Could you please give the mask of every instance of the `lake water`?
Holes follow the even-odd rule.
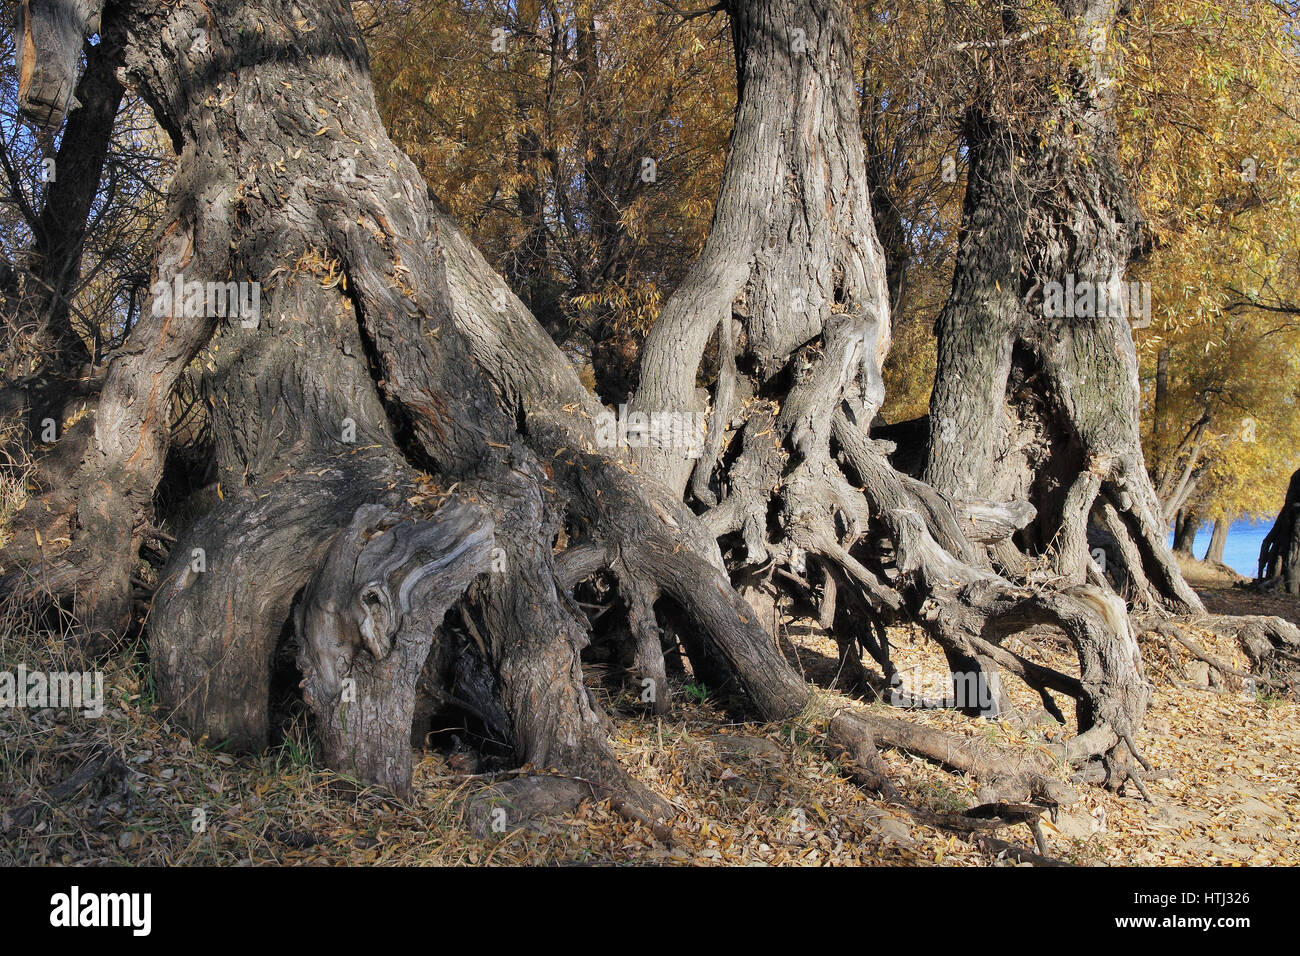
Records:
[[[1272,525],[1272,520],[1258,522],[1238,521],[1230,527],[1224,550],[1224,563],[1246,577],[1253,579],[1258,571],[1259,550]],[[1203,559],[1208,548],[1213,526],[1208,524],[1199,530],[1195,538],[1194,548],[1196,557]],[[1173,536],[1171,531],[1170,538],[1171,546]]]

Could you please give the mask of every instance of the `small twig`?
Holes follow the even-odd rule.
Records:
[[[1145,771],[1152,772],[1154,769],[1153,765],[1140,753],[1130,733],[1127,732],[1121,735],[1129,750]]]
[[[1070,867],[1072,864],[1029,851],[1009,842],[987,835],[976,836],[975,842],[982,849],[995,855],[1002,853],[1020,862],[1027,862],[1037,866],[1054,867]]]
[[[1125,771],[1129,780],[1133,782],[1144,798],[1148,803],[1155,804],[1154,800],[1137,773],[1126,767]]]

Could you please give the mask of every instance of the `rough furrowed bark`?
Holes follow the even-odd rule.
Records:
[[[1199,598],[1184,582],[1165,541],[1164,526],[1139,445],[1137,360],[1127,319],[1150,304],[1122,279],[1139,237],[1140,218],[1120,166],[1113,104],[1120,10],[1111,0],[1062,7],[1068,97],[1044,92],[1044,108],[1030,128],[1005,117],[993,102],[969,116],[965,131],[971,161],[959,254],[950,297],[937,326],[940,359],[932,401],[926,480],[959,502],[976,495],[1001,501],[1028,498],[1038,512],[1014,542],[1031,556],[1045,555],[1066,583],[1122,584],[1139,603],[1187,613],[1203,611]],[[1090,527],[1104,527],[1103,562],[1094,564]],[[1025,567],[1003,544],[997,561],[1012,574]],[[1010,38],[1020,25],[1007,24]]]
[[[1022,179],[1016,175],[1015,136],[979,107],[971,107],[964,123],[970,163],[952,292],[936,323],[938,368],[930,403],[929,452],[922,477],[927,484],[956,501],[989,498],[1009,500],[1028,491],[1017,486],[1005,462],[1012,439],[1006,404],[1006,384],[1010,372],[1015,335],[1027,318],[1015,288],[1005,278],[1019,273],[1027,196]]]
[[[396,507],[399,500],[378,478],[388,467],[382,462],[369,462],[370,469],[318,458],[312,463],[324,476],[287,476],[270,486],[258,486],[227,500],[204,516],[179,540],[163,570],[148,628],[151,663],[161,706],[179,726],[235,751],[259,751],[269,743],[269,706],[273,656],[298,592],[308,583],[333,539],[347,526],[357,502],[375,501]]]
[[[672,442],[599,449],[597,419],[604,413],[539,326],[428,195],[413,166],[386,138],[374,109],[360,37],[346,5],[334,0],[131,4],[126,74],[153,107],[182,154],[158,276],[260,282],[267,303],[259,319],[150,309],[110,371],[83,453],[52,455],[51,467],[76,457],[73,481],[31,511],[62,520],[74,547],[108,537],[91,519],[107,522],[122,569],[132,565],[165,448],[165,408],[176,377],[219,330],[202,358],[215,438],[218,504],[177,537],[147,626],[162,702],[192,731],[244,748],[266,744],[270,661],[296,601],[307,684],[332,763],[400,792],[410,780],[403,740],[422,685],[446,675],[445,650],[455,648],[506,725],[516,758],[552,782],[518,781],[503,797],[523,816],[539,804],[608,797],[631,818],[649,820],[671,809],[620,769],[580,669],[588,625],[568,591],[581,568],[612,566],[630,610],[643,676],[662,682],[654,602],[668,600],[700,629],[765,720],[805,719],[816,700],[732,584],[716,537],[740,530],[747,561],[801,574],[809,550],[878,614],[920,610],[928,596],[967,610],[964,626],[937,632],[967,659],[986,660],[1059,692],[1082,694],[1081,736],[1069,757],[1111,756],[1140,711],[1122,641],[1108,643],[1079,601],[1025,596],[988,571],[961,529],[962,510],[889,469],[878,449],[850,466],[852,441],[832,433],[844,407],[866,424],[881,404],[880,367],[889,339],[886,279],[867,199],[847,21],[838,1],[762,0],[732,10],[743,96],[717,222],[704,257],[649,345],[636,410],[696,414],[695,370],[719,322],[734,322],[734,396],[714,400],[722,416],[705,461]],[[983,636],[1029,619],[1053,621],[1080,640],[1080,686],[1033,668]],[[1003,785],[1008,767],[998,755],[964,756],[947,739],[881,724],[891,741]],[[828,717],[830,736],[886,794],[870,720],[853,710]],[[402,509],[417,488],[420,470],[458,501],[439,517]],[[495,527],[492,571],[471,583],[456,626],[439,620],[480,565],[487,521]],[[695,468],[718,505],[700,518],[681,499]],[[572,561],[552,553],[560,530],[578,540]],[[881,528],[892,538],[893,558],[871,551]],[[120,596],[130,578],[116,572],[102,580]],[[356,681],[357,701],[343,700],[344,673]]]
[[[171,135],[181,157],[172,193],[175,227],[160,256],[159,278],[258,281],[268,300],[261,316],[150,308],[108,376],[93,438],[77,472],[127,502],[104,517],[117,536],[104,548],[102,531],[84,550],[132,566],[136,549],[128,538],[147,510],[165,446],[165,405],[175,378],[219,326],[223,330],[204,357],[219,471],[215,507],[179,536],[157,595],[148,631],[163,704],[194,732],[241,748],[265,745],[271,657],[295,599],[362,504],[394,509],[415,490],[413,463],[476,496],[492,520],[514,522],[502,539],[509,575],[495,575],[480,591],[491,644],[486,648],[522,759],[595,776],[618,800],[637,790],[617,766],[583,688],[578,658],[585,622],[554,588],[549,545],[559,518],[541,467],[514,434],[514,412],[504,409],[445,322],[447,297],[425,191],[412,166],[387,140],[375,110],[361,41],[346,4],[328,3],[130,4],[127,75]],[[396,715],[382,731],[376,723],[353,766],[378,783],[404,787]],[[361,712],[406,711],[405,690],[376,688]],[[427,645],[400,640],[393,662],[405,679]],[[57,492],[72,511],[96,504],[74,484]],[[332,758],[344,759],[345,740],[329,737]],[[35,500],[30,513],[44,516],[49,500]]]
[[[116,11],[127,36],[125,78],[152,107],[179,152],[177,173],[170,186],[166,226],[160,244],[154,285],[171,289],[174,281],[223,282],[273,274],[283,244],[269,241],[282,227],[266,210],[279,204],[277,197],[258,188],[258,174],[264,155],[239,164],[231,150],[255,151],[278,141],[279,124],[301,125],[302,110],[288,112],[263,102],[248,67],[243,78],[222,72],[222,66],[260,61],[283,37],[256,30],[256,11],[232,9],[218,30],[198,6],[165,7],[135,2]],[[90,436],[79,465],[64,488],[32,497],[14,527],[19,531],[7,552],[5,565],[30,566],[51,561],[34,542],[37,531],[47,540],[69,540],[69,561],[77,570],[60,576],[63,593],[78,593],[77,617],[91,629],[120,630],[128,620],[131,572],[165,457],[171,390],[180,374],[212,335],[218,315],[204,305],[202,292],[198,309],[152,296],[122,350],[110,360]],[[75,80],[75,48],[67,64],[63,46],[54,43],[41,63],[49,84]],[[295,67],[284,60],[273,69],[307,82],[313,63]],[[219,89],[227,108],[209,109],[206,100]],[[259,44],[243,45],[251,35],[262,39]],[[50,576],[34,573],[33,582]]]
[[[155,314],[151,308],[140,320],[122,351],[109,364],[100,400],[93,414],[68,431],[38,465],[35,491],[12,523],[13,537],[4,550],[4,590],[14,596],[73,595],[75,617],[90,631],[120,632],[129,621],[131,580],[145,520],[152,514],[152,493],[162,472],[167,442],[171,386],[211,334],[214,323],[210,319]],[[188,268],[197,260],[193,235],[176,224],[164,237],[159,253],[159,272]]]
[[[703,411],[695,395],[695,380],[704,348],[720,322],[738,317],[744,333],[738,349],[766,383],[787,367],[794,352],[820,336],[827,312],[840,312],[856,323],[867,381],[863,394],[875,410],[884,397],[878,368],[889,343],[888,302],[884,264],[868,203],[864,156],[853,89],[851,37],[843,10],[835,3],[766,2],[730,5],[740,95],[733,135],[713,225],[702,254],[679,290],[666,303],[643,348],[640,385],[630,407],[647,414],[694,414]],[[693,468],[713,469],[714,460],[693,460],[686,449],[656,442],[632,450],[641,470],[661,480],[674,493],[682,493]]]
[[[309,270],[281,281],[271,300],[271,314],[254,330],[235,323],[215,340],[204,385],[210,403],[218,471],[215,506],[180,534],[161,576],[149,624],[150,651],[161,702],[190,730],[237,749],[259,750],[268,743],[268,707],[272,657],[297,593],[307,584],[333,538],[350,523],[359,504],[376,503],[393,507],[415,491],[415,476],[398,449],[374,386],[351,304],[340,291]]]
[[[449,283],[443,245],[431,256],[425,252],[430,240],[446,235],[453,243],[460,235],[452,223],[441,224],[409,161],[389,145],[392,161],[358,166],[359,175],[382,183],[365,197],[362,216],[331,222],[331,232],[342,250],[368,347],[380,372],[379,388],[392,415],[433,471],[485,506],[498,527],[495,572],[473,589],[470,601],[520,762],[585,780],[635,818],[664,816],[668,808],[620,769],[606,738],[606,725],[587,697],[578,655],[587,642],[585,617],[556,584],[550,543],[559,531],[564,504],[539,457],[516,434],[516,416],[475,362],[452,318],[458,307],[457,290]],[[485,269],[474,273],[475,287],[487,304],[495,301],[500,279]],[[520,802],[536,788],[524,785],[513,797],[512,815],[525,816],[531,812]],[[407,200],[397,205],[382,198],[396,194]]]

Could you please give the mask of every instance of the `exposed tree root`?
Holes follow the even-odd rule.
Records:
[[[1264,688],[1280,695],[1295,696],[1300,692],[1300,628],[1279,617],[1258,615],[1234,616],[1211,615],[1192,619],[1191,623],[1205,627],[1236,642],[1250,663],[1250,671],[1243,671],[1224,662],[1186,635],[1175,620],[1147,619],[1142,622],[1145,634],[1158,634],[1175,642],[1194,657],[1208,665],[1224,679],[1244,688]]]
[[[477,508],[458,503],[443,505],[432,517],[408,521],[378,505],[361,506],[347,529],[337,535],[297,606],[296,624],[302,645],[298,658],[304,674],[304,700],[315,711],[326,764],[404,796],[409,792],[411,773],[411,737],[418,681],[444,613],[461,595],[476,575],[489,567],[493,526]]]
[[[638,411],[695,415],[700,358],[716,330],[722,364],[701,459],[663,440],[624,450],[596,446],[595,420],[604,413],[549,337],[429,195],[410,161],[387,140],[374,110],[359,35],[346,6],[301,1],[307,13],[262,27],[254,5],[212,0],[226,29],[212,36],[214,64],[241,63],[220,105],[190,81],[192,63],[149,57],[144,48],[172,50],[173,21],[138,10],[127,61],[183,153],[159,275],[260,276],[268,285],[268,311],[255,328],[150,309],[110,367],[96,415],[56,445],[6,558],[6,584],[66,591],[93,583],[83,614],[95,627],[120,627],[129,609],[130,572],[148,528],[167,441],[167,404],[177,377],[206,345],[220,503],[176,535],[149,622],[150,651],[162,703],[194,734],[244,749],[266,746],[271,660],[290,620],[296,625],[307,700],[319,716],[327,761],[401,794],[410,787],[409,729],[418,709],[452,705],[503,731],[518,763],[542,773],[503,784],[508,811],[522,816],[596,797],[667,838],[672,807],[621,768],[582,675],[581,654],[592,626],[570,592],[585,576],[612,571],[654,711],[669,705],[660,629],[687,622],[703,666],[724,666],[763,721],[825,719],[827,749],[850,756],[859,783],[899,801],[877,748],[898,747],[977,778],[984,803],[1060,806],[1076,797],[1046,762],[855,708],[828,708],[782,655],[759,612],[732,584],[762,573],[811,593],[808,558],[822,577],[823,621],[846,630],[892,679],[886,624],[916,620],[942,647],[954,671],[977,675],[994,696],[966,705],[976,713],[1001,713],[1000,671],[1026,681],[1059,716],[1052,693],[1075,699],[1079,734],[1055,755],[1084,775],[1141,786],[1133,744],[1150,695],[1124,606],[1108,587],[1084,585],[1087,515],[1103,495],[1150,579],[1161,575],[1156,526],[1124,488],[1129,460],[1081,469],[1063,496],[1067,590],[1026,586],[994,572],[988,550],[1014,564],[1012,538],[1035,519],[1032,507],[950,498],[892,468],[867,429],[882,400],[889,322],[884,263],[870,215],[844,5],[777,0],[731,5],[743,91],[717,222],[702,257],[647,341]],[[1078,678],[1036,664],[1000,646],[1006,637],[1045,623],[1067,635],[1081,662]],[[301,121],[317,93],[346,137],[325,136]],[[807,31],[807,54],[793,59],[779,28],[797,19]],[[226,37],[271,36],[254,66]],[[410,507],[425,478],[436,481],[441,511]],[[186,1],[170,16],[182,27],[210,13]],[[354,159],[355,177],[338,178],[338,149]],[[61,563],[41,541],[71,541]],[[267,142],[287,160],[267,170]]]

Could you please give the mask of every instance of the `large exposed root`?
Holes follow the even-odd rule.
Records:
[[[411,735],[418,683],[443,614],[478,574],[490,566],[493,525],[478,508],[457,502],[445,504],[432,515],[415,521],[374,504],[360,507],[347,529],[338,534],[299,602],[294,619],[301,643],[298,657],[304,676],[304,700],[315,712],[326,764],[403,796],[409,792],[411,773]]]

